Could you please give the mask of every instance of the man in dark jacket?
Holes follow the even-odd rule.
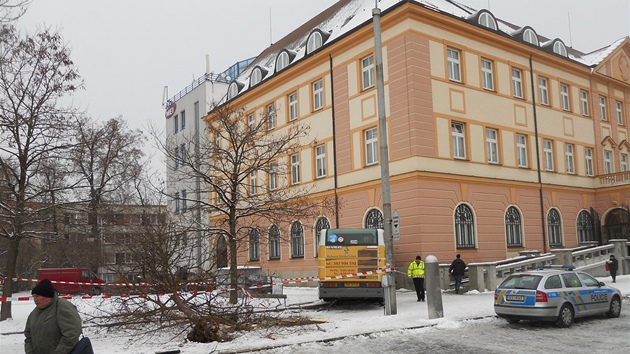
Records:
[[[453,275],[455,279],[455,286],[456,294],[458,294],[461,286],[462,278],[464,274],[466,266],[465,262],[461,259],[461,255],[457,254],[455,259],[452,263],[449,269],[449,273],[453,274]]]
[[[25,337],[25,353],[30,354],[66,354],[71,351],[77,342],[82,331],[82,326],[81,319],[75,306],[67,300],[56,296],[51,282],[47,279],[44,279],[32,289],[32,293],[36,307],[28,317],[24,333]]]
[[[616,281],[616,276],[618,269],[618,261],[615,257],[614,255],[610,255],[608,263],[609,267],[609,270],[612,278],[612,282],[615,283]]]

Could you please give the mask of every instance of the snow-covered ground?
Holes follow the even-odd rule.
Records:
[[[417,302],[415,292],[401,288],[396,295],[396,315],[385,316],[383,307],[371,304],[331,308],[287,310],[293,314],[326,321],[322,324],[288,328],[274,331],[249,332],[231,342],[202,344],[186,342],[182,336],[174,339],[164,335],[136,338],[127,333],[115,330],[105,331],[92,326],[84,328],[84,332],[92,341],[96,354],[128,353],[139,354],[151,354],[161,351],[180,349],[182,354],[194,354],[224,352],[239,352],[277,346],[318,341],[349,336],[358,334],[436,325],[442,328],[458,328],[461,322],[467,319],[493,316],[493,291],[481,292],[473,291],[458,295],[451,292],[442,293],[444,317],[430,320],[426,302]],[[12,304],[13,319],[0,322],[0,353],[23,353],[23,338],[22,334],[27,316],[34,307],[33,301],[19,301]],[[316,288],[285,287],[283,292],[288,296],[286,304],[293,308],[300,304],[318,303]],[[630,295],[630,275],[617,277],[617,283],[612,285],[610,277],[599,279],[621,290],[625,298],[622,313],[629,311],[627,299]],[[95,300],[76,300],[71,300],[83,314],[94,310]],[[276,305],[275,300],[265,300],[264,305]],[[259,300],[253,300],[252,305],[260,306]]]

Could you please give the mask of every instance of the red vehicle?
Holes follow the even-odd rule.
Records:
[[[82,294],[86,293],[92,295],[98,295],[102,294],[105,281],[97,277],[90,269],[84,268],[46,268],[38,270],[38,281],[45,279],[50,280],[53,284],[54,289],[61,294]],[[64,282],[70,282],[70,284],[62,283]]]

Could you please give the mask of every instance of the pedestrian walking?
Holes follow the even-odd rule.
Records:
[[[456,259],[452,261],[449,269],[449,273],[453,275],[455,280],[455,289],[457,295],[461,286],[462,278],[465,272],[466,264],[461,258],[461,254],[456,254]]]
[[[618,268],[618,261],[615,257],[614,255],[610,255],[610,257],[608,261],[607,262],[610,274],[612,278],[612,282],[615,283],[616,283],[616,276]]]
[[[57,296],[51,282],[47,279],[44,279],[31,290],[36,307],[28,316],[24,332],[25,337],[25,353],[30,354],[61,354],[69,353],[77,343],[82,332],[82,326],[81,319],[76,308],[73,304],[66,300]]]
[[[416,256],[415,261],[411,262],[408,268],[408,277],[412,278],[416,292],[417,296],[417,301],[425,301],[424,283],[425,273],[425,265],[420,256]]]

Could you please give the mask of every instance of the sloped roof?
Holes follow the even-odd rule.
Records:
[[[366,0],[341,0],[336,3],[299,27],[260,53],[256,58],[236,79],[241,85],[240,93],[249,89],[249,77],[253,69],[257,66],[266,69],[267,73],[261,82],[266,80],[275,74],[275,61],[278,54],[285,48],[296,53],[290,65],[299,61],[307,56],[306,47],[308,37],[315,29],[330,34],[323,46],[328,45],[348,33],[372,21],[372,11],[375,2]],[[413,3],[434,11],[465,20],[479,11],[454,0],[379,0],[378,5],[383,15],[388,11],[404,3]],[[567,46],[568,58],[586,66],[593,67],[597,65],[624,40],[620,40],[599,50],[587,54]],[[522,27],[501,19],[496,18],[498,32],[510,36],[519,31]],[[549,43],[554,40],[536,33],[541,44]]]

